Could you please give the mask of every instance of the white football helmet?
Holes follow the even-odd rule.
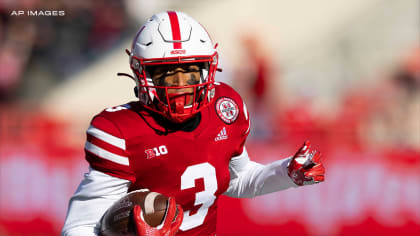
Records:
[[[154,111],[162,115],[173,122],[180,123],[187,120],[210,104],[214,96],[214,77],[218,62],[218,53],[216,49],[217,44],[214,46],[209,35],[202,25],[185,13],[173,11],[159,13],[152,16],[138,31],[132,43],[131,51],[127,51],[129,58],[130,66],[134,74],[139,100],[145,107]],[[148,67],[155,66],[173,64],[183,64],[186,63],[200,63],[201,66],[200,75],[201,73],[200,84],[174,87],[158,86],[153,83]],[[190,88],[193,87],[192,104],[179,106],[175,107],[171,106],[170,96],[168,96],[168,88],[175,89]]]

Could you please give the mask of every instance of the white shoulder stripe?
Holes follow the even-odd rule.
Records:
[[[86,140],[85,149],[87,150],[90,152],[91,152],[99,157],[122,165],[129,166],[129,161],[128,157],[121,156],[110,152],[105,150],[87,141]]]
[[[87,130],[87,133],[99,139],[112,145],[120,148],[124,150],[126,150],[126,145],[125,140],[114,136],[99,129],[98,129],[91,125]]]

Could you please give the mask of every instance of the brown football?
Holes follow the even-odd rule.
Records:
[[[135,235],[134,220],[132,216],[132,210],[137,203],[141,208],[145,222],[151,226],[155,227],[162,223],[163,220],[166,213],[168,202],[168,197],[158,193],[145,190],[138,190],[129,193],[114,203],[105,213],[101,220],[101,227],[100,232],[102,236],[128,235]]]

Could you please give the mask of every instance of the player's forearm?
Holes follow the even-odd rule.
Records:
[[[76,236],[81,235],[96,236],[98,231],[100,219],[104,213],[114,201],[114,199],[100,198],[96,198],[88,197],[85,195],[82,196],[79,194],[72,197],[70,201],[68,213],[61,234],[63,236]]]
[[[229,187],[225,194],[232,197],[241,198],[248,198],[278,191],[297,186],[291,180],[287,173],[287,165],[291,158],[288,158],[271,163],[267,165],[263,165],[252,161],[250,161],[245,149],[244,148],[244,153],[237,157],[232,159],[230,165],[231,179]]]
[[[61,234],[62,236],[85,235],[96,235],[99,220],[107,209],[118,199],[123,195],[126,194],[129,186],[129,181],[110,176],[98,171],[92,170],[87,174],[85,174],[85,178],[80,184],[76,192],[70,200],[67,216]]]
[[[292,180],[289,176],[287,172],[287,166],[291,159],[291,157],[284,159],[273,162],[265,166],[264,167],[259,176],[258,182],[261,182],[261,186],[257,195],[261,195],[270,193],[283,190],[292,187],[298,187]]]

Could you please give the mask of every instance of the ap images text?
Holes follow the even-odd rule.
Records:
[[[10,15],[11,16],[65,16],[65,11],[63,10],[30,10],[22,11],[24,10],[20,10],[16,11],[12,11]]]

